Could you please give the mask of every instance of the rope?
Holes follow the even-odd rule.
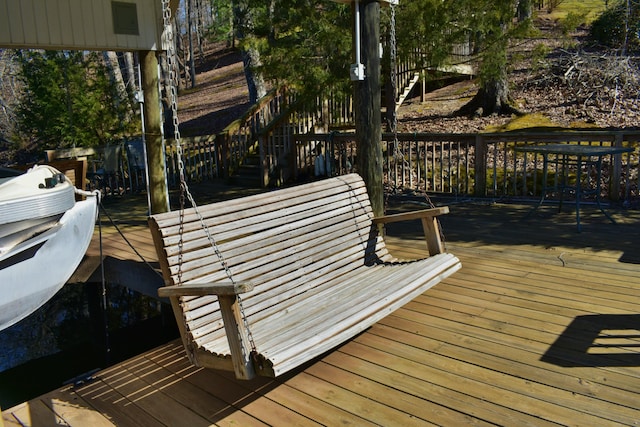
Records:
[[[101,273],[101,287],[103,310],[103,319],[105,338],[105,363],[110,365],[110,357],[111,353],[107,312],[108,306],[106,287],[106,278],[104,265],[102,231],[102,221],[98,211],[99,246]],[[96,195],[98,203],[101,205],[100,198]]]
[[[109,214],[102,203],[100,202],[99,206],[101,211],[105,214],[118,233],[129,247],[130,247],[140,260],[152,270],[153,270],[155,274],[162,278],[162,274],[157,271],[132,244]]]

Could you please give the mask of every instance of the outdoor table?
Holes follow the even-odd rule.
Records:
[[[605,211],[600,202],[602,167],[602,160],[604,156],[626,153],[633,151],[632,147],[597,146],[570,144],[538,144],[514,147],[516,152],[541,154],[543,158],[543,184],[541,200],[527,215],[531,214],[542,205],[549,190],[558,188],[554,186],[547,186],[547,180],[549,159],[551,155],[562,164],[562,178],[560,188],[560,201],[559,212],[562,208],[563,195],[566,190],[575,190],[577,231],[581,232],[580,217],[580,204],[584,194],[594,194],[597,206],[600,210],[611,222],[615,223],[614,219]],[[582,164],[591,165],[596,169],[596,181],[595,188],[582,189]],[[576,185],[568,185],[566,178],[568,167],[570,161],[576,164]]]

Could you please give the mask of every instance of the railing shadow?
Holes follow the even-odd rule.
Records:
[[[589,315],[577,316],[550,347],[542,357],[542,361],[565,367],[609,367],[640,366],[640,314],[595,314]]]

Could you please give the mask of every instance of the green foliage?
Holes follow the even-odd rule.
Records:
[[[466,0],[455,2],[435,0],[401,1],[397,13],[397,40],[399,57],[407,57],[414,51],[418,50],[423,54],[419,59],[422,63],[416,65],[423,67],[428,66],[435,67],[444,64],[449,58],[453,44],[466,43],[471,33],[465,19],[468,5]]]
[[[547,57],[551,52],[551,48],[543,43],[538,43],[533,49],[531,53],[531,62],[533,71],[537,71],[541,69],[546,67],[548,63]]]
[[[18,127],[23,139],[37,142],[40,149],[100,145],[119,138],[136,128],[138,124],[126,118],[130,107],[127,100],[118,98],[118,92],[98,54],[73,51],[40,51],[25,50],[17,52],[17,59],[21,66],[20,76],[25,86],[18,112]]]
[[[638,33],[640,29],[640,5],[635,1],[630,2],[630,10],[627,10],[627,0],[619,0],[613,4],[593,22],[590,31],[589,37],[592,43],[616,49],[623,48],[628,50],[637,52],[640,48],[640,41],[638,37]]]
[[[231,4],[228,0],[210,0],[211,10],[211,24],[207,29],[207,37],[211,40],[216,41],[220,41],[231,38],[232,34],[232,28],[233,14]]]
[[[576,12],[569,12],[565,18],[560,20],[560,27],[562,34],[566,36],[573,32],[581,25],[586,23],[587,16],[587,12],[578,13]]]
[[[251,4],[254,11],[256,39],[244,41],[252,44],[260,51],[263,64],[260,70],[265,78],[277,84],[285,84],[296,89],[305,98],[313,98],[329,88],[336,90],[350,90],[349,79],[349,68],[351,61],[352,44],[351,37],[351,11],[348,6],[332,2],[312,0],[274,0],[273,8],[257,7],[255,2]]]

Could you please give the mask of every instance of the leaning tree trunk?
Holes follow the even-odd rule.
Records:
[[[246,44],[242,48],[242,56],[245,76],[247,83],[249,94],[250,102],[254,103],[266,94],[266,85],[261,74],[256,71],[261,64],[259,50]],[[237,0],[233,2],[233,8],[235,35],[240,42],[247,40],[254,35],[254,26],[253,19],[249,3],[249,0]]]

